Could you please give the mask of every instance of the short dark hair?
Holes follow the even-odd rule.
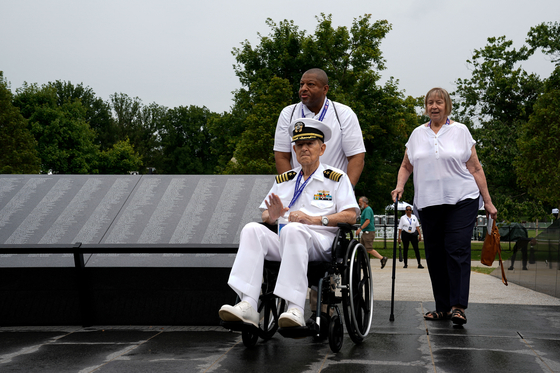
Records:
[[[327,85],[329,84],[328,77],[325,71],[319,68],[313,68],[303,72],[305,73],[301,76],[308,74],[312,74],[316,75],[318,79],[323,85]]]

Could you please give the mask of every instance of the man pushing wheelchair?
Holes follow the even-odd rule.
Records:
[[[280,328],[302,327],[306,325],[303,311],[308,289],[307,266],[309,261],[330,261],[332,256],[331,247],[338,230],[337,223],[345,223],[354,224],[360,211],[350,182],[346,174],[340,170],[320,163],[320,157],[326,149],[326,143],[331,137],[331,129],[315,119],[303,118],[292,121],[289,131],[292,135],[293,146],[297,160],[301,166],[277,176],[274,184],[267,196],[260,206],[263,222],[273,225],[280,221],[281,230],[277,234],[260,223],[249,223],[241,230],[239,249],[227,284],[238,294],[241,301],[233,306],[224,304],[219,311],[220,318],[227,322],[241,322],[258,327],[259,322],[258,301],[261,290],[264,260],[281,262],[273,294],[287,301],[287,311],[279,315],[278,324]],[[287,224],[283,226],[283,219],[287,220]]]

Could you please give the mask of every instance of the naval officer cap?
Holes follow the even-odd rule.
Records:
[[[289,133],[292,134],[292,142],[303,140],[312,140],[316,139],[320,140],[325,143],[331,138],[331,130],[328,126],[321,122],[317,120],[310,118],[300,118],[292,121],[289,127]]]

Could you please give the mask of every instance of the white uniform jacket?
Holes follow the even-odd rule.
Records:
[[[354,209],[357,216],[360,212],[349,178],[345,173],[339,169],[325,165],[321,163],[318,168],[314,173],[300,196],[286,214],[287,217],[290,211],[301,211],[311,216],[321,216],[330,215],[348,209]],[[279,176],[277,176],[277,181],[270,190],[265,200],[268,200],[268,196],[272,193],[278,195],[285,207],[289,205],[293,197],[298,176],[301,171],[301,166]],[[336,233],[338,228],[311,225],[311,229],[320,231],[326,229]],[[338,180],[338,182],[326,176],[327,169],[334,174],[333,178]],[[263,211],[267,209],[264,199],[259,208]],[[292,173],[293,177],[287,181],[288,177],[284,177],[284,182],[281,177]],[[300,184],[304,182],[302,177]]]

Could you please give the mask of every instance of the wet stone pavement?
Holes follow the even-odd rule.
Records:
[[[394,307],[394,322],[389,321],[391,302],[386,300],[375,301],[372,330],[363,344],[355,345],[346,334],[342,350],[334,355],[326,341],[317,342],[310,338],[296,340],[283,338],[278,332],[270,341],[261,341],[251,350],[243,346],[240,333],[228,331],[218,326],[197,327],[161,326],[98,326],[87,328],[74,326],[60,327],[52,326],[0,327],[0,372],[250,372],[484,372],[560,372],[560,306],[472,303],[467,311],[468,323],[462,328],[455,328],[450,321],[424,321],[422,314],[434,308],[434,303],[429,301],[396,301]]]

